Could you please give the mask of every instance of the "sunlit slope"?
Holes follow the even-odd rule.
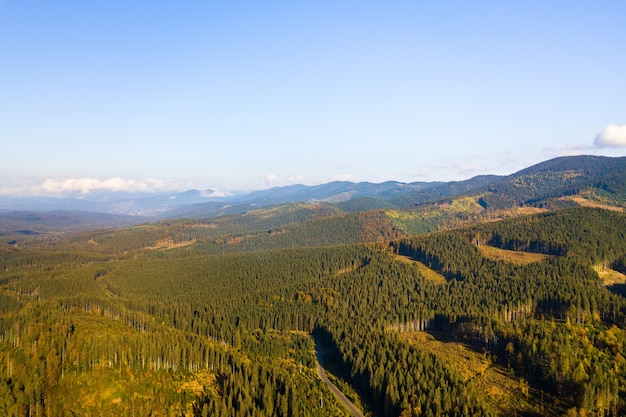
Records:
[[[201,220],[173,219],[119,230],[96,232],[80,235],[72,238],[76,245],[85,249],[103,252],[128,253],[141,251],[148,248],[158,251],[195,250],[211,253],[227,253],[295,247],[308,247],[367,242],[383,242],[403,235],[381,211],[344,213],[326,205],[310,204],[296,204],[256,210],[242,215],[230,216]]]
[[[444,229],[469,223],[481,219],[483,214],[484,210],[477,202],[477,199],[473,197],[464,197],[441,202],[433,203],[410,209],[398,210],[386,210],[386,214],[396,227],[408,235],[416,235]]]
[[[508,368],[493,361],[491,357],[475,350],[459,341],[450,340],[444,341],[435,339],[432,334],[424,332],[403,332],[400,336],[425,351],[438,357],[454,370],[466,384],[472,385],[483,397],[487,401],[503,415],[551,415],[558,414],[558,410],[552,406],[557,401],[545,394],[543,402],[527,381],[522,378],[516,378],[510,367]]]

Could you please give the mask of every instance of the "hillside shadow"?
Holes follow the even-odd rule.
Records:
[[[612,284],[607,286],[606,288],[611,292],[615,294],[619,295],[625,298],[626,298],[626,283],[615,283],[617,284]]]
[[[365,375],[359,374],[354,381],[350,377],[353,365],[350,361],[343,361],[340,349],[331,333],[326,328],[318,327],[312,333],[315,343],[316,353],[319,363],[326,372],[349,387],[358,397],[364,409],[364,412],[373,411],[376,416],[382,411],[376,409],[369,392],[364,386],[359,386],[359,382],[365,385],[369,385],[369,375]]]

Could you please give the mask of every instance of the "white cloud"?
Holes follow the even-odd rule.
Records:
[[[167,181],[151,178],[143,180],[126,179],[119,177],[104,179],[85,177],[81,178],[51,178],[43,180],[27,179],[16,180],[12,181],[7,178],[2,179],[0,186],[0,196],[27,196],[56,195],[60,196],[70,194],[81,194],[85,195],[94,192],[102,191],[111,192],[149,192],[183,190],[192,188],[189,184],[183,181]]]
[[[457,174],[463,179],[469,179],[479,175],[491,174],[494,170],[490,167],[482,164],[477,165],[473,165],[457,164]]]
[[[601,148],[606,147],[626,147],[626,125],[619,126],[614,124],[610,124],[597,134],[594,141],[594,145]]]
[[[48,194],[80,193],[85,194],[97,191],[125,192],[146,192],[170,189],[164,181],[154,179],[150,179],[141,181],[118,177],[102,180],[97,178],[80,178],[48,179],[41,184],[41,191]]]
[[[542,148],[542,154],[544,158],[549,159],[564,156],[575,156],[580,155],[589,154],[593,153],[594,149],[592,146],[581,144],[570,143],[560,147],[560,148],[548,147]]]
[[[307,177],[300,175],[296,175],[287,177],[283,177],[273,174],[269,174],[259,177],[259,179],[263,180],[268,187],[281,187],[299,184],[306,185],[317,185],[335,181],[349,181],[353,182],[366,181],[359,176],[354,174],[346,173],[344,174],[338,174],[325,177],[317,177],[313,176]],[[389,178],[380,179],[380,182],[390,179],[396,179],[391,177]],[[377,181],[372,179],[368,180]]]
[[[439,182],[458,181],[464,181],[480,175],[507,175],[521,169],[518,156],[510,153],[503,153],[497,158],[491,160],[474,155],[469,155],[462,161],[448,161],[440,160],[419,166],[419,170],[414,171],[410,176],[411,181]]]
[[[489,166],[485,165],[482,161],[475,161],[475,158],[468,158],[468,160],[461,162],[442,163],[436,164],[430,167],[434,172],[430,172],[430,181],[462,181],[478,175],[487,174],[493,174],[493,169]]]
[[[308,179],[300,175],[297,175],[284,178],[272,173],[258,177],[268,186],[273,187],[277,187],[298,184],[308,184],[312,182]]]
[[[232,195],[231,193],[220,190],[202,190],[200,193],[202,198],[221,197],[226,197]]]
[[[355,175],[351,174],[339,174],[341,175],[336,175],[332,177],[333,182],[334,181],[346,181],[357,182],[361,180]]]
[[[261,179],[263,179],[266,185],[271,186],[275,184],[280,181],[280,178],[276,175],[272,173],[268,174],[267,174],[261,177]]]

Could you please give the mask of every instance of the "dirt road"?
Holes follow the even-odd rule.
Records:
[[[321,349],[316,340],[316,351],[318,363],[317,367],[317,371],[318,375],[323,382],[326,383],[329,388],[333,393],[336,398],[354,417],[364,417],[361,411],[339,390],[328,378],[324,369],[322,365],[323,363]]]

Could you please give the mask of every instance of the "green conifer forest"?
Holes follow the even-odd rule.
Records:
[[[305,217],[272,222],[242,216],[224,220],[173,220],[115,230],[29,237],[0,245],[0,415],[13,416],[349,416],[317,374],[316,345],[323,353],[326,371],[368,416],[618,416],[626,414],[626,302],[619,290],[623,284],[626,249],[626,217],[622,212],[576,207],[411,236],[401,234],[381,211],[306,217],[306,212],[296,211],[290,215]],[[484,363],[483,371],[469,379],[454,363]],[[496,373],[503,383],[488,383]]]

